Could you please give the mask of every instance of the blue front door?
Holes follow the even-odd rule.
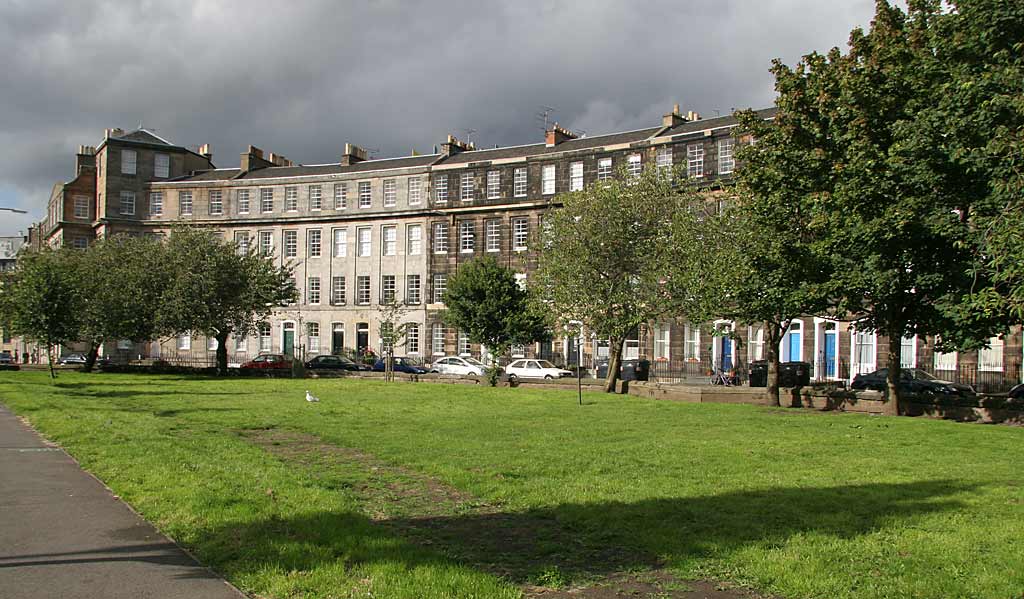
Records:
[[[728,337],[721,337],[721,354],[719,362],[720,362],[722,370],[727,371],[733,368],[732,359],[732,340]]]
[[[788,333],[787,361],[796,361],[800,359],[801,355],[801,334],[798,332],[792,331]]]
[[[826,332],[824,339],[824,363],[825,375],[832,378],[836,377],[836,332]]]

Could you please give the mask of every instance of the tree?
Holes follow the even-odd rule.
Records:
[[[175,333],[195,333],[217,338],[216,360],[218,373],[223,374],[227,371],[227,338],[232,334],[244,335],[255,334],[276,307],[297,301],[297,293],[290,266],[275,266],[272,258],[262,253],[251,243],[244,252],[234,243],[225,241],[211,231],[188,228],[174,229],[166,242],[166,254],[172,275],[165,285],[158,314],[157,328]]]
[[[403,347],[406,343],[408,329],[411,323],[401,323],[400,321],[409,310],[393,296],[389,302],[381,302],[380,307],[380,319],[378,332],[380,339],[380,348],[384,366],[384,378],[386,382],[394,381],[394,350],[398,347]]]
[[[82,298],[77,278],[77,261],[79,257],[73,250],[45,248],[37,251],[26,252],[19,256],[16,269],[5,282],[0,298],[0,315],[13,333],[41,342],[46,346],[51,379],[55,379],[53,349],[69,341],[77,339],[82,309]]]
[[[470,341],[487,346],[492,358],[488,369],[489,383],[495,386],[501,371],[497,360],[508,353],[512,345],[531,343],[550,339],[549,324],[526,288],[522,287],[511,270],[502,266],[492,256],[483,256],[461,266],[448,282],[444,300],[446,308],[443,317],[445,323],[466,333]]]
[[[598,336],[609,340],[610,359],[605,391],[615,391],[624,340],[629,333],[641,324],[673,312],[679,315],[682,304],[666,290],[666,277],[673,254],[672,223],[678,214],[694,204],[703,202],[691,186],[665,171],[650,166],[637,177],[621,172],[618,178],[597,183],[583,190],[557,196],[563,207],[547,211],[541,233],[536,284],[540,297],[549,303],[557,319],[566,324],[570,321],[579,321]]]
[[[880,0],[869,32],[853,30],[846,54],[835,48],[826,57],[812,52],[791,69],[776,61],[774,67],[779,111],[774,124],[797,148],[789,153],[776,145],[747,155],[767,159],[767,176],[796,175],[792,209],[800,210],[798,225],[805,228],[813,252],[828,263],[830,283],[823,291],[834,311],[852,318],[858,331],[880,331],[889,337],[887,390],[889,413],[899,413],[900,341],[903,336],[940,334],[957,328],[957,317],[952,307],[976,285],[976,256],[969,218],[974,197],[944,188],[942,182],[913,158],[916,119],[935,101],[943,71],[934,64],[933,28],[943,17],[938,1],[911,2],[908,14]],[[989,332],[975,330],[977,337]]]
[[[78,339],[90,343],[83,370],[87,372],[93,368],[99,348],[107,341],[125,339],[139,342],[158,338],[162,332],[157,329],[157,314],[160,308],[161,294],[154,291],[162,288],[168,276],[163,244],[155,238],[119,235],[99,240],[81,253],[75,263],[77,267],[77,283],[80,289],[82,301]]]

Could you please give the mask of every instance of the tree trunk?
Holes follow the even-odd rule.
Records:
[[[53,345],[48,343],[47,348],[47,356],[51,381],[55,380],[56,377],[55,372],[53,356],[53,351],[52,349]]]
[[[767,321],[763,323],[763,329],[765,333],[766,354],[768,365],[766,386],[766,405],[776,407],[780,406],[779,385],[779,368],[780,360],[779,345],[781,341],[781,331],[785,329],[779,325]]]
[[[224,330],[217,333],[215,337],[217,341],[216,358],[216,364],[217,374],[220,376],[226,376],[228,368],[227,363],[227,341],[230,331],[228,330]]]
[[[608,371],[606,379],[605,390],[606,393],[614,393],[616,389],[616,384],[621,363],[621,356],[624,339],[619,339],[612,336],[609,340],[609,358]]]
[[[97,359],[98,351],[102,344],[102,340],[95,340],[90,344],[90,348],[86,356],[86,362],[83,367],[83,372],[92,372]]]
[[[902,327],[893,327],[889,333],[889,342],[886,384],[887,390],[887,400],[884,406],[884,413],[888,415],[900,415],[900,400],[901,402],[899,383],[901,375]]]

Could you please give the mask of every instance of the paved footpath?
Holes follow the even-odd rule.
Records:
[[[4,407],[0,405],[0,599],[68,599],[75,598],[132,599],[155,598],[244,599],[244,595],[200,565],[117,498],[104,485],[81,469],[64,451],[45,442]]]

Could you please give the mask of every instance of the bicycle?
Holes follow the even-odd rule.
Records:
[[[739,386],[739,377],[731,371],[728,371],[733,374],[727,374],[727,372],[720,369],[718,369],[710,376],[710,384],[714,385],[731,386]]]

